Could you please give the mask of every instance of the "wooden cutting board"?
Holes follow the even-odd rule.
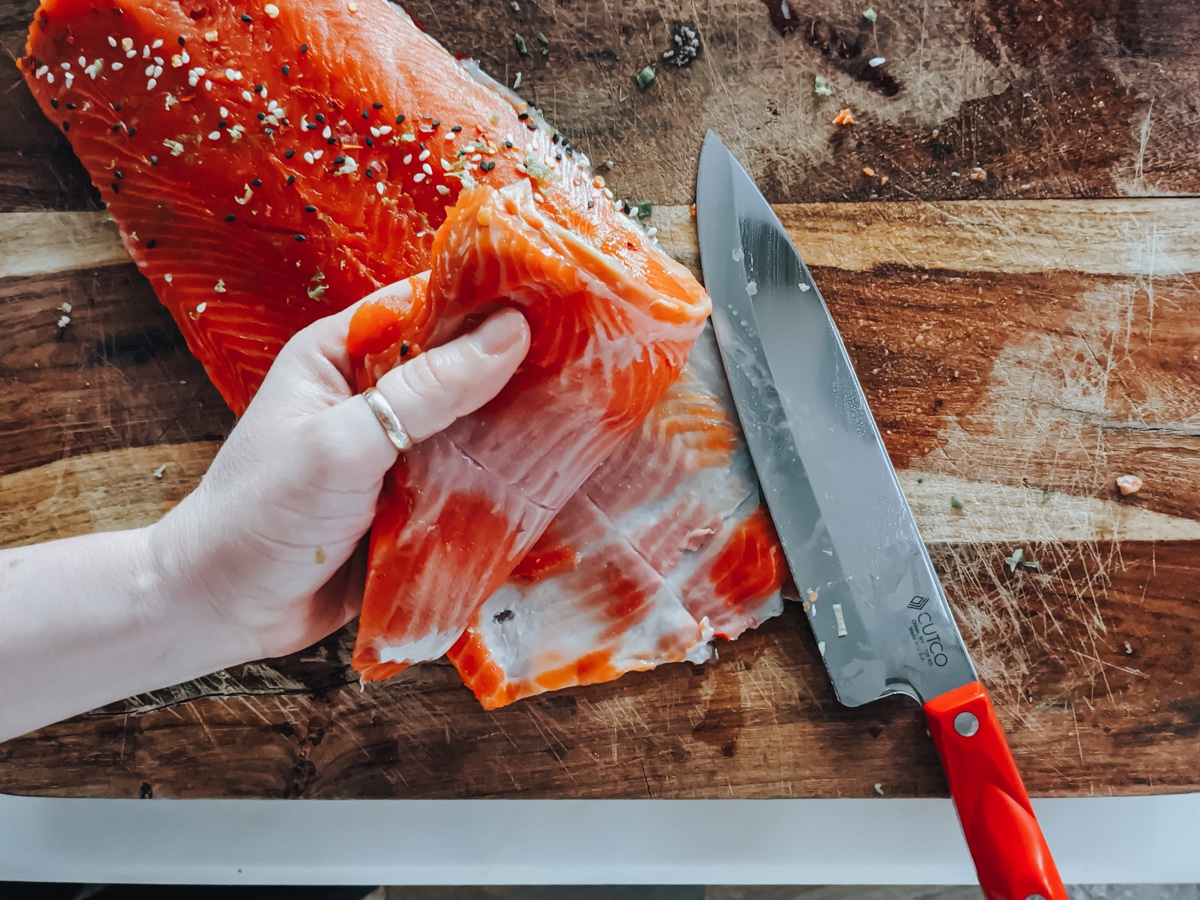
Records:
[[[873,25],[859,3],[697,0],[671,15],[643,0],[421,1],[411,9],[434,36],[513,83],[596,161],[623,196],[657,203],[651,222],[672,254],[696,266],[691,197],[703,130],[716,127],[764,187],[815,273],[843,333],[983,678],[990,685],[1031,793],[1080,795],[1200,789],[1200,440],[1200,86],[1200,8],[1183,0],[940,0],[879,6]],[[701,667],[678,665],[483,712],[444,662],[418,666],[393,683],[362,692],[347,665],[352,630],[288,659],[265,661],[115,704],[0,745],[0,790],[28,794],[105,797],[797,797],[945,795],[946,786],[918,709],[898,699],[851,711],[837,705],[802,616],[794,608]],[[234,420],[123,251],[64,140],[41,117],[16,74],[7,66],[0,78],[0,545],[150,523],[196,485]],[[0,45],[21,56],[31,1],[0,4]],[[700,57],[682,69],[661,60],[684,24],[699,36]],[[1146,482],[1139,495],[1121,499],[1113,480],[1130,472]],[[1041,569],[1010,571],[1003,560],[1020,547]],[[644,91],[633,76],[649,62],[659,74]],[[854,110],[853,127],[829,124],[840,107]],[[814,95],[814,75],[828,79],[833,97]]]

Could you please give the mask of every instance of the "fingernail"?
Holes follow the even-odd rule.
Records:
[[[473,339],[479,349],[486,355],[498,355],[521,341],[525,328],[523,317],[515,311],[508,310],[494,316],[475,332]]]

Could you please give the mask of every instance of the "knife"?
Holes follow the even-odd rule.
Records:
[[[719,348],[748,446],[793,577],[805,600],[806,614],[839,700],[852,708],[892,694],[906,694],[922,704],[981,885],[988,900],[1066,900],[1067,896],[986,690],[978,678],[836,326],[809,272],[765,198],[716,135],[709,131],[700,157],[696,204],[701,262]]]

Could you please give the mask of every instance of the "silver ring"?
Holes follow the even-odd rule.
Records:
[[[400,452],[407,452],[413,445],[412,441],[390,405],[384,397],[375,387],[364,390],[362,396],[392,443]]]

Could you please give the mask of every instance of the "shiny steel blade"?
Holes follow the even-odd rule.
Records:
[[[893,693],[905,693],[922,702],[977,678],[836,326],[810,274],[765,198],[717,137],[709,131],[699,162],[697,213],[703,275],[712,300],[715,331],[746,439],[786,556],[840,701],[853,707]]]

